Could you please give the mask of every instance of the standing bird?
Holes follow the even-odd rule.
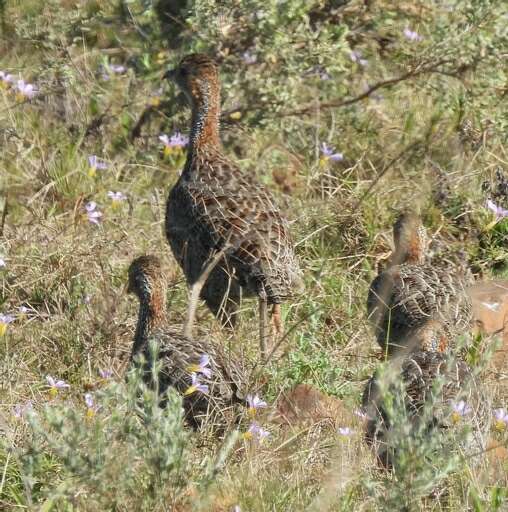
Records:
[[[157,358],[161,365],[158,377],[158,389],[162,395],[171,386],[183,395],[183,405],[187,419],[193,426],[200,426],[205,418],[222,426],[232,420],[230,412],[234,410],[234,404],[243,402],[241,391],[246,384],[243,368],[232,355],[226,355],[219,346],[204,340],[192,340],[169,328],[166,322],[166,302],[167,283],[158,257],[147,255],[134,259],[129,268],[129,278],[128,291],[136,295],[139,300],[139,311],[131,357],[131,361],[141,354],[144,359],[144,379],[148,386],[152,384],[152,370],[154,356],[150,345],[156,343],[158,351]]]
[[[367,303],[368,316],[374,326],[376,337],[379,344],[389,356],[400,350],[410,351],[424,347],[411,343],[414,333],[430,324],[439,324],[442,329],[438,336],[432,336],[437,342],[434,349],[442,351],[448,347],[450,340],[467,331],[472,321],[472,303],[466,291],[468,283],[464,275],[449,268],[438,268],[425,262],[425,252],[427,245],[426,233],[419,216],[411,212],[407,212],[400,215],[393,228],[395,249],[388,267],[377,276],[370,285]]]
[[[166,234],[173,253],[183,270],[189,285],[195,285],[216,255],[223,254],[206,279],[200,294],[209,308],[224,326],[234,327],[241,296],[259,296],[261,355],[266,358],[266,328],[267,304],[273,305],[272,322],[278,334],[282,332],[279,304],[302,288],[301,272],[295,255],[287,221],[276,205],[271,194],[251,175],[244,173],[224,155],[219,137],[220,87],[217,65],[207,55],[193,54],[184,58],[176,69],[166,73],[165,77],[171,79],[183,90],[192,110],[190,140],[186,162],[182,174],[169,194],[166,212]]]
[[[419,350],[404,357],[392,359],[381,374],[378,370],[368,382],[363,394],[362,407],[367,417],[365,432],[365,441],[374,448],[381,466],[392,468],[404,450],[412,449],[415,453],[433,436],[443,436],[434,438],[437,446],[445,447],[451,441],[445,437],[453,426],[462,427],[466,425],[472,427],[472,432],[468,435],[464,432],[460,433],[459,440],[462,448],[470,453],[481,452],[484,442],[482,434],[489,415],[484,394],[478,380],[465,362],[439,352]]]

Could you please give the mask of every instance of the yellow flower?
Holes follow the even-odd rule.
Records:
[[[157,107],[160,106],[161,102],[161,98],[157,96],[153,97],[152,96],[149,100],[149,105],[153,107]]]
[[[61,380],[55,380],[52,376],[48,375],[46,378],[47,383],[49,387],[49,392],[48,390],[49,396],[54,399],[57,395],[59,389],[68,389],[70,386],[65,381]]]
[[[8,315],[0,314],[0,337],[2,337],[6,334],[8,325],[9,324],[14,321],[14,317],[10,315]]]
[[[191,386],[184,392],[184,396],[187,396],[192,394],[197,391],[197,387],[195,386]]]
[[[169,157],[170,156],[177,151],[178,148],[176,148],[169,146],[165,145],[163,151],[165,157]]]
[[[194,392],[199,391],[204,394],[208,393],[209,389],[208,385],[204,384],[201,383],[197,374],[196,373],[192,373],[191,377],[192,381],[191,386],[184,392],[184,396],[187,396],[193,394]]]
[[[504,408],[500,408],[495,410],[494,411],[494,415],[495,419],[494,424],[494,429],[500,433],[505,431],[508,427],[508,414]]]

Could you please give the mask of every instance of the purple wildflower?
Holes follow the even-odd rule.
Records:
[[[113,73],[117,74],[121,74],[125,73],[127,69],[125,66],[121,65],[113,64],[109,64],[109,68]]]
[[[191,375],[192,383],[190,387],[185,391],[184,395],[187,396],[192,394],[197,391],[202,392],[200,393],[206,394],[210,391],[208,385],[204,384],[201,383],[197,374],[196,373],[192,373]]]
[[[17,91],[18,99],[22,100],[26,98],[31,99],[38,94],[38,90],[33,84],[27,83],[23,80],[18,80],[16,87]]]
[[[94,417],[96,413],[99,408],[95,403],[95,401],[92,394],[87,392],[84,396],[84,400],[87,408],[86,415],[87,418],[90,419]]]
[[[244,51],[246,52],[243,52],[242,57],[243,62],[248,65],[252,65],[256,63],[257,61],[257,55],[252,53],[248,51]]]
[[[208,354],[203,354],[200,358],[199,363],[188,366],[188,371],[192,373],[199,373],[203,375],[209,379],[212,375],[212,371],[209,367],[210,363],[210,358]]]
[[[327,81],[331,79],[331,76],[325,68],[322,68],[318,70],[318,74],[319,78],[323,81]]]
[[[98,225],[103,214],[98,210],[97,209],[97,205],[94,201],[90,201],[85,205],[86,213],[89,222]]]
[[[112,191],[108,191],[107,195],[114,201],[122,201],[128,198],[127,197],[123,192],[118,191],[116,192]]]
[[[250,395],[247,395],[246,399],[248,403],[248,411],[250,416],[253,417],[256,415],[258,409],[265,408],[267,407],[267,403],[260,398],[257,394],[253,395],[249,394]]]
[[[102,379],[106,380],[111,378],[113,374],[112,370],[108,369],[99,369],[99,374]]]
[[[4,86],[8,86],[14,82],[14,77],[10,74],[3,71],[0,71],[0,81]]]
[[[356,409],[355,408],[354,415],[362,419],[367,419],[368,417],[368,415],[361,409]]]
[[[177,146],[184,147],[188,145],[189,139],[187,136],[183,135],[179,132],[175,132],[171,137],[170,141],[170,145],[174,147]]]
[[[349,54],[351,61],[356,63],[363,67],[367,66],[368,62],[366,59],[362,58],[361,52],[353,50],[349,52]]]
[[[494,427],[497,430],[501,432],[507,429],[508,427],[508,414],[507,412],[504,408],[494,409],[494,416],[495,420]]]
[[[112,191],[108,191],[107,195],[111,200],[112,201],[111,205],[114,210],[119,208],[121,204],[121,202],[126,200],[127,196],[122,192],[118,191],[116,192]]]
[[[16,404],[14,408],[13,407],[12,415],[17,418],[23,418],[27,413],[33,409],[33,405],[32,401],[27,401],[26,403],[22,404]]]
[[[338,433],[342,436],[348,437],[349,436],[353,435],[355,432],[351,428],[347,427],[339,427],[337,430]]]
[[[5,314],[0,314],[0,337],[4,336],[6,334],[8,325],[13,322],[15,318],[11,315]]]
[[[472,411],[471,407],[463,400],[452,404],[452,422],[455,424],[459,422],[461,418],[471,413]]]
[[[166,136],[168,135],[163,134],[159,136],[159,140],[164,144],[164,155],[169,156],[174,153],[179,153],[189,142],[189,138],[177,131],[170,137]]]
[[[0,268],[4,268],[6,267],[6,263],[4,259],[0,257]]]
[[[334,148],[330,147],[325,143],[323,142],[320,147],[320,152],[321,150],[322,155],[320,159],[320,164],[325,165],[328,160],[336,162],[344,160],[343,154],[338,152],[336,154]]]
[[[96,175],[97,170],[104,170],[108,168],[108,164],[97,156],[95,155],[90,155],[88,158],[89,167],[88,174],[91,177],[95,177]]]
[[[331,75],[328,72],[325,67],[321,66],[315,66],[311,68],[304,74],[309,75],[317,75],[321,80],[326,81],[331,79]]]
[[[403,30],[403,34],[406,38],[408,40],[414,42],[418,42],[420,41],[424,38],[415,31],[413,31],[407,27]]]
[[[160,136],[159,134],[159,139],[165,146],[169,146],[170,144],[170,138],[165,134],[161,134]]]
[[[46,379],[47,383],[49,387],[49,392],[50,396],[54,398],[58,393],[58,390],[66,389],[70,388],[70,385],[65,382],[66,381],[60,380],[55,380],[52,376],[48,375],[47,374]]]
[[[23,305],[18,307],[18,311],[19,315],[23,316],[27,314],[32,311],[32,309]]]
[[[486,207],[492,211],[493,211],[495,215],[497,220],[502,219],[508,217],[508,210],[496,205],[494,202],[489,199],[486,202]]]
[[[244,438],[249,439],[256,440],[254,441],[262,442],[263,440],[271,435],[270,432],[264,429],[256,422],[252,422],[249,427],[248,431],[244,434]]]
[[[148,105],[152,107],[157,107],[159,106],[161,102],[161,98],[163,93],[163,89],[159,88],[154,94],[150,96],[148,101]]]

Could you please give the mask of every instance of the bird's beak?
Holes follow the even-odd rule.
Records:
[[[171,81],[175,81],[176,71],[175,69],[170,69],[163,75],[163,79],[166,79]]]
[[[130,285],[130,280],[126,282],[123,288],[123,294],[129,294],[133,292],[133,291]]]

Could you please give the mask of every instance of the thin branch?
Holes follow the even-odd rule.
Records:
[[[7,213],[7,193],[1,193],[0,191],[0,237],[2,237]]]
[[[290,116],[297,116],[311,113],[317,110],[342,107],[351,105],[361,101],[370,96],[377,90],[391,86],[406,80],[414,78],[424,74],[437,72],[442,73],[438,68],[445,64],[452,62],[448,59],[442,59],[432,64],[426,66],[422,63],[400,76],[380,81],[370,87],[363,93],[357,96],[345,100],[341,99],[332,100],[327,102],[316,103],[297,109],[277,114],[281,117]]]
[[[351,98],[345,99],[337,99],[324,102],[315,103],[296,109],[283,112],[274,112],[272,116],[279,117],[286,117],[303,115],[307,115],[319,110],[345,107],[359,102],[367,98],[380,89],[386,88],[407,80],[412,79],[425,74],[436,73],[452,76],[456,73],[458,74],[464,72],[464,66],[461,66],[456,72],[439,69],[440,67],[453,61],[449,59],[442,59],[433,63],[428,63],[422,62],[402,75],[377,82],[361,94]],[[268,107],[272,108],[280,106],[284,104],[283,102],[269,102],[243,108],[240,107],[224,112],[222,117],[223,121],[232,122],[231,115],[238,112],[243,113],[262,110]],[[269,117],[270,114],[263,117]]]
[[[229,244],[226,244],[223,249],[217,252],[211,257],[210,257],[197,281],[191,286],[189,297],[189,301],[186,318],[183,328],[183,332],[184,336],[191,338],[193,329],[195,315],[200,296],[201,291],[211,272],[223,257],[228,249],[230,248]]]

